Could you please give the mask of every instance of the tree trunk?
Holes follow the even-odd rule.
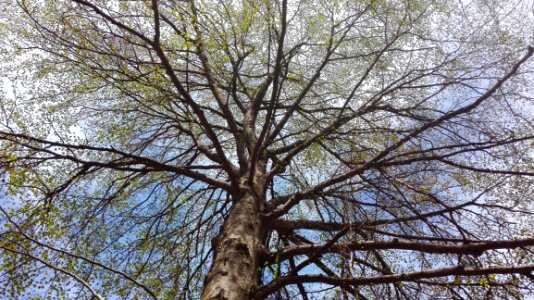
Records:
[[[259,191],[256,192],[245,188],[234,202],[228,217],[225,221],[220,232],[213,242],[215,250],[213,263],[210,271],[207,275],[201,300],[248,300],[253,289],[258,283],[260,274],[258,270],[261,252],[263,231],[259,211],[261,200],[257,194],[263,194]]]

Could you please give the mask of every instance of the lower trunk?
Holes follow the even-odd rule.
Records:
[[[214,241],[215,252],[214,259],[211,269],[206,278],[204,289],[201,300],[248,300],[252,289],[258,284],[259,276],[258,267],[260,263],[260,255],[262,247],[262,228],[259,213],[259,199],[252,191],[248,190],[243,193],[237,201],[234,201],[233,207],[218,236]]]

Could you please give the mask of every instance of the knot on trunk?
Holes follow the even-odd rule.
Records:
[[[208,300],[228,300],[227,296],[226,298],[225,295],[225,291],[224,289],[220,289],[218,294],[214,296],[209,298]]]
[[[211,244],[214,249],[217,249],[218,248],[221,237],[219,235],[217,236],[216,236],[211,240]]]
[[[222,242],[221,249],[225,249],[230,252],[236,252],[245,256],[250,256],[251,254],[249,250],[249,248],[247,244],[241,241],[241,239],[235,238],[228,238]]]

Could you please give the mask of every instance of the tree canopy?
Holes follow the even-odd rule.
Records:
[[[457,0],[297,0],[293,1],[207,0],[4,0],[0,6],[0,92],[0,294],[27,299],[229,299],[524,299],[533,291],[534,201],[534,122],[531,1]]]

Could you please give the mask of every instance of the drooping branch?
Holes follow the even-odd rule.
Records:
[[[152,298],[157,299],[157,298],[153,291],[150,289],[148,287],[129,275],[119,270],[113,269],[100,262],[94,260],[78,254],[70,252],[42,242],[28,235],[10,216],[0,205],[0,210],[8,220],[10,224],[14,226],[18,233],[28,240],[36,244],[37,245],[45,248],[73,258],[87,262],[92,265],[99,267],[111,273],[117,274],[138,286],[151,296]],[[2,248],[8,251],[11,251],[11,249],[7,248]],[[73,276],[74,274],[67,272],[68,275]],[[94,292],[91,288],[91,292],[95,293]],[[42,262],[46,264],[43,260]]]
[[[29,258],[40,263],[49,268],[70,277],[79,283],[89,291],[94,299],[99,300],[104,300],[104,298],[98,293],[96,291],[89,283],[82,278],[76,274],[66,269],[50,263],[43,259],[26,251],[19,250],[10,248],[5,246],[0,246],[0,248],[8,252]]]
[[[26,149],[50,155],[50,157],[36,157],[39,159],[45,160],[49,159],[58,160],[67,160],[90,167],[93,166],[118,170],[122,170],[138,172],[170,172],[204,182],[229,191],[230,187],[228,183],[211,177],[202,173],[196,172],[185,166],[178,166],[162,163],[150,158],[128,153],[117,149],[78,144],[77,145],[45,140],[27,135],[1,131],[0,134],[0,140],[8,141],[21,146]],[[105,156],[110,155],[119,155],[119,158],[108,161],[104,161],[88,160],[82,157],[79,157],[50,150],[51,147],[57,147],[65,149],[87,151],[94,153],[99,153]],[[23,160],[28,158],[20,158]]]
[[[329,244],[296,245],[284,248],[271,255],[282,260],[298,255],[312,254],[316,251],[320,251],[324,253],[340,253],[346,251],[391,250],[395,249],[400,250],[406,250],[429,253],[452,254],[461,254],[478,256],[487,251],[501,249],[511,249],[534,246],[534,237],[527,239],[490,241],[478,241],[470,243],[440,243],[436,242],[430,243],[416,242],[398,239],[379,241],[348,241]]]
[[[360,286],[365,285],[393,283],[407,281],[416,281],[420,279],[426,279],[450,276],[477,276],[495,274],[511,274],[530,275],[534,270],[534,265],[521,265],[517,266],[508,266],[476,267],[468,267],[460,266],[437,269],[424,270],[418,272],[400,273],[389,275],[378,276],[363,278],[339,278],[319,275],[282,276],[261,288],[256,291],[255,296],[258,299],[263,299],[272,292],[290,284],[303,283],[323,283],[336,286],[343,285]]]

